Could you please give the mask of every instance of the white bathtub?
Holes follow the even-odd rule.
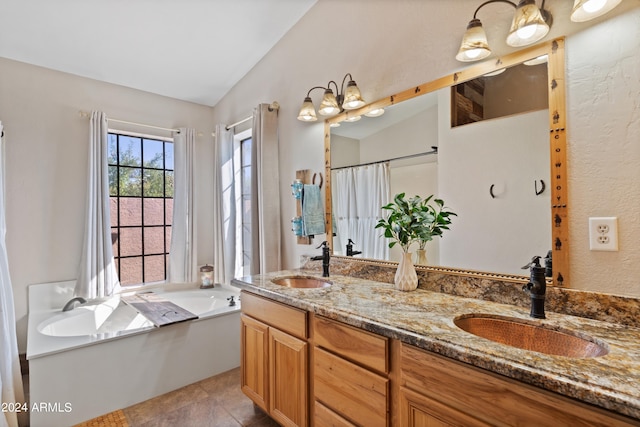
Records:
[[[165,326],[158,328],[118,297],[92,302],[63,313],[60,308],[72,297],[74,281],[29,285],[29,319],[27,357],[29,362],[30,416],[31,426],[68,426],[148,399],[239,366],[240,336],[240,304],[231,307],[227,298],[234,296],[234,300],[238,300],[239,291],[231,287],[200,290],[195,284],[174,285],[152,290],[164,298],[197,315],[198,319]]]

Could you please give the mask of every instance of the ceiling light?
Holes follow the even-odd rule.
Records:
[[[324,94],[318,112],[320,114],[324,116],[334,115],[343,111],[355,109],[364,106],[365,102],[362,98],[360,91],[350,73],[347,73],[343,79],[340,89],[335,81],[330,81],[326,87],[317,86],[310,89],[305,98],[297,120],[306,121],[317,121],[316,112],[310,96],[312,91],[316,89],[324,89]],[[331,88],[331,84],[333,84],[337,94],[335,94]],[[345,83],[348,77],[349,79],[345,91]]]
[[[355,122],[360,120],[361,118],[361,116],[355,116],[348,118],[343,121],[347,122]]]
[[[530,60],[524,61],[524,65],[531,66],[540,64],[548,62],[548,55],[545,54],[537,57]]]
[[[536,42],[546,36],[549,31],[552,20],[551,14],[544,7],[545,0],[542,0],[541,8],[536,7],[535,0],[520,0],[518,4],[508,0],[487,0],[476,9],[464,35],[456,59],[463,62],[477,61],[488,57],[491,53],[487,38],[481,22],[477,17],[478,12],[485,6],[492,3],[505,3],[511,5],[515,10],[514,17],[506,41],[509,46],[525,46]]]
[[[382,108],[378,108],[371,110],[363,115],[367,117],[378,117],[384,114],[385,110]]]
[[[582,22],[590,20],[605,14],[607,13],[621,3],[621,0],[575,0],[571,16],[571,21],[578,22]]]

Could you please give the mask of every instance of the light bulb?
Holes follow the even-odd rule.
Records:
[[[524,40],[528,39],[532,37],[536,31],[536,25],[528,25],[517,30],[517,34],[520,39]]]
[[[589,0],[582,6],[586,12],[590,13],[594,13],[598,11],[604,7],[606,3],[606,0]]]

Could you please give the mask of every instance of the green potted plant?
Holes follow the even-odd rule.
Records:
[[[397,244],[401,246],[403,254],[398,266],[395,277],[395,287],[401,290],[409,291],[417,288],[417,275],[411,257],[410,246],[417,241],[420,248],[424,250],[424,245],[435,236],[441,236],[443,232],[451,222],[449,217],[456,214],[444,208],[444,202],[439,199],[434,199],[435,207],[429,204],[433,196],[423,199],[418,195],[405,200],[405,193],[400,193],[394,196],[394,201],[381,208],[389,212],[387,217],[379,220],[375,228],[380,228],[384,230],[384,237],[392,239],[389,243],[390,249]]]
[[[427,264],[427,260],[425,247],[427,242],[433,240],[434,237],[441,237],[444,231],[449,229],[451,222],[451,216],[457,216],[457,214],[449,210],[444,205],[444,201],[431,195],[422,201],[420,208],[424,215],[423,227],[419,228],[418,233],[418,248],[416,251],[416,264]],[[429,204],[433,198],[434,205]]]

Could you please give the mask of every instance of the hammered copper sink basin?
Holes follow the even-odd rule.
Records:
[[[274,284],[291,288],[323,288],[331,286],[333,284],[329,281],[317,278],[306,276],[291,276],[289,277],[284,277],[278,278],[271,280]]]
[[[603,356],[609,353],[605,343],[599,343],[596,339],[566,330],[557,330],[541,324],[530,323],[524,320],[490,315],[473,314],[458,317],[454,320],[454,324],[461,329],[472,334],[492,341],[526,350],[552,355],[576,358],[589,358]]]

